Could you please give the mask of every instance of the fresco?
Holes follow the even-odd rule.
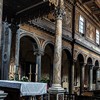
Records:
[[[65,9],[65,13],[66,13],[63,19],[63,27],[67,27],[67,29],[71,29],[72,25],[71,22],[72,24],[72,19],[71,14],[72,16],[71,10],[66,7]]]
[[[95,41],[95,27],[87,21],[86,26],[86,37],[93,41]]]

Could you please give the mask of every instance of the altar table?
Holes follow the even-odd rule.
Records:
[[[47,84],[46,83],[32,82],[28,82],[14,81],[4,80],[0,80],[0,89],[5,91],[6,93],[7,91],[9,96],[9,92],[12,93],[9,91],[15,91],[18,95],[19,93],[20,97],[27,96],[31,96],[42,95],[47,93]],[[15,92],[11,92],[13,93]]]

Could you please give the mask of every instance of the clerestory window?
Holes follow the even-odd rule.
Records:
[[[96,28],[96,42],[99,46],[100,38],[99,30],[97,30]]]
[[[79,22],[79,31],[82,35],[83,33],[84,35],[85,23],[84,17],[80,15]]]

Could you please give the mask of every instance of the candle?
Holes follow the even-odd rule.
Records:
[[[31,82],[31,78],[32,72],[31,74],[32,70],[32,67],[30,63],[30,68],[29,79]]]
[[[38,64],[36,64],[36,76],[35,80],[37,83],[38,79]]]
[[[16,65],[14,65],[14,73],[16,73]]]
[[[31,73],[32,67],[30,63],[30,75]]]
[[[11,73],[11,66],[10,64],[9,73]]]

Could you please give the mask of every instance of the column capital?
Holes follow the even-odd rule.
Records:
[[[35,49],[34,51],[34,55],[44,55],[44,51],[43,50]]]
[[[87,64],[91,70],[93,67],[95,66],[91,64]]]
[[[86,66],[86,63],[82,62],[80,62],[80,64],[82,67]]]
[[[65,11],[59,7],[56,7],[55,10],[56,18],[58,19],[62,19],[62,16],[65,15]]]
[[[11,31],[14,33],[16,33],[20,27],[18,24],[11,23],[10,26]]]

